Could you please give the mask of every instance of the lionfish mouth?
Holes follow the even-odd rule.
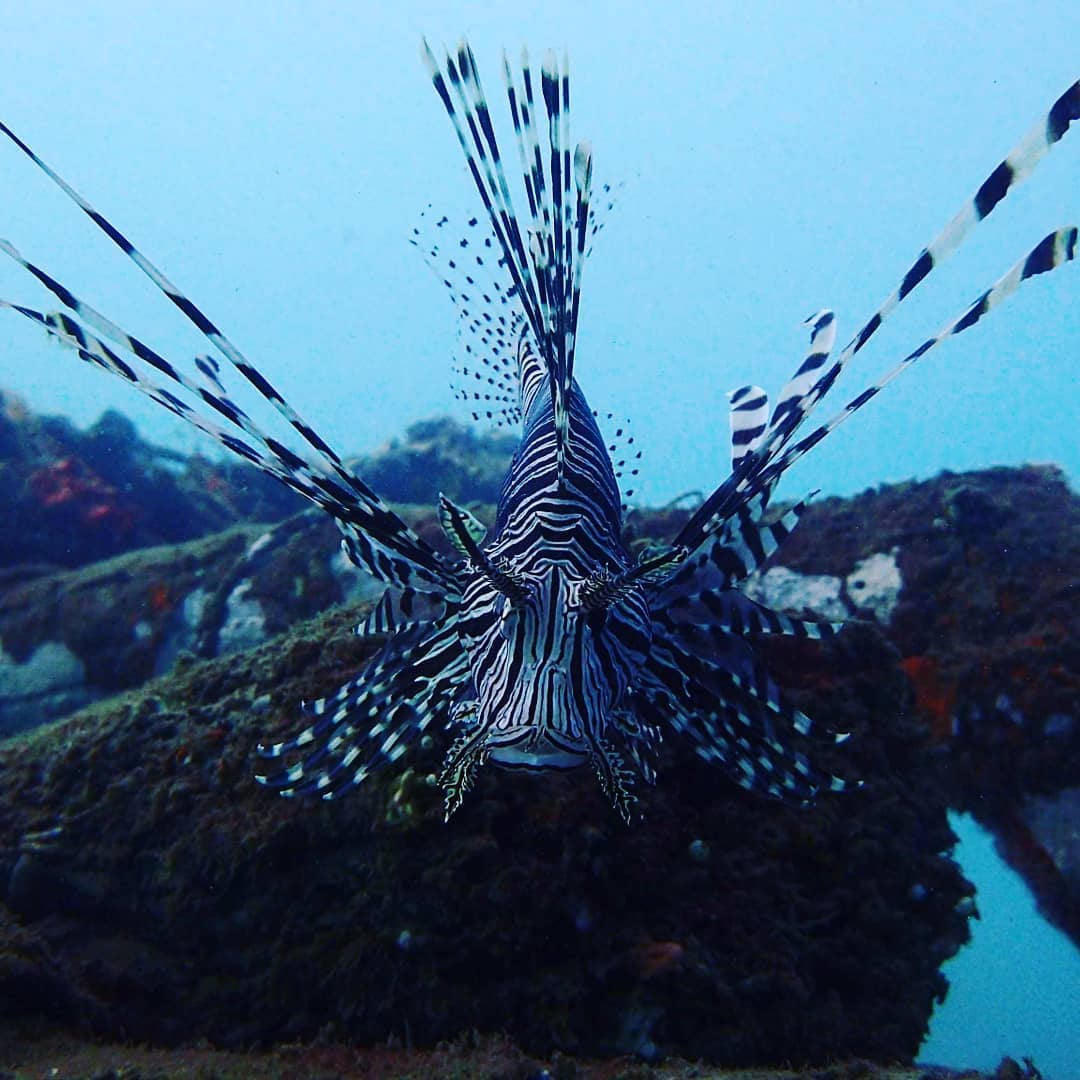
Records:
[[[535,728],[523,727],[499,732],[499,742],[490,745],[488,761],[507,768],[538,770],[567,770],[588,763],[590,756],[588,748],[583,745],[579,747],[556,740],[549,735],[543,735],[537,738]]]

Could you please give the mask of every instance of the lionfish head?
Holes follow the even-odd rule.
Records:
[[[441,780],[446,793],[447,816],[454,811],[472,782],[477,767],[489,760],[506,767],[538,770],[593,765],[604,788],[624,817],[629,817],[631,775],[615,745],[628,729],[621,719],[636,671],[646,660],[651,642],[651,616],[641,583],[603,568],[582,579],[564,565],[551,563],[527,573],[489,565],[477,571],[465,593],[460,631],[469,656],[474,696],[458,706],[453,719],[465,729],[449,750]]]

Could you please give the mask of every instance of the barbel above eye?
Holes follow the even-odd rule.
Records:
[[[634,589],[663,579],[685,560],[688,554],[685,548],[676,546],[661,551],[644,559],[631,569],[615,574],[606,567],[599,567],[581,585],[577,599],[578,608],[587,612],[608,608],[628,595]]]
[[[486,534],[486,530],[477,519],[440,493],[439,499],[441,523],[451,541],[468,559],[476,571],[484,576],[495,589],[515,605],[523,605],[529,596],[524,579],[520,575],[496,566],[479,547],[478,542]]]

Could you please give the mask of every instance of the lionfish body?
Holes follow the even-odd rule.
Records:
[[[791,465],[913,362],[972,325],[1031,277],[1074,259],[1078,231],[1069,227],[1053,232],[962,313],[822,424],[799,438],[798,430],[883,321],[1008,193],[1080,116],[1080,81],[1069,89],[918,257],[895,289],[844,349],[832,356],[837,323],[828,310],[810,317],[810,349],[771,410],[764,390],[750,385],[730,394],[731,474],[707,497],[670,544],[632,558],[623,543],[619,481],[606,444],[573,373],[583,268],[596,223],[592,208],[592,160],[588,143],[570,149],[568,72],[549,53],[537,79],[526,57],[517,76],[503,63],[520,170],[519,213],[471,50],[464,44],[440,65],[424,44],[424,56],[486,211],[486,227],[473,218],[468,238],[424,253],[445,274],[469,342],[463,376],[482,380],[485,390],[470,396],[494,402],[523,428],[491,528],[442,497],[439,515],[458,557],[445,559],[411,530],[331,449],[208,318],[121,234],[7,128],[0,129],[84,210],[279,413],[307,447],[299,454],[260,429],[225,390],[218,360],[199,356],[191,376],[96,311],[3,240],[0,246],[57,297],[65,309],[55,314],[0,300],[95,365],[114,373],[328,512],[338,522],[347,556],[388,588],[359,631],[381,643],[362,671],[336,693],[305,706],[312,720],[296,737],[258,748],[276,767],[258,779],[287,796],[312,792],[331,799],[357,785],[434,726],[453,736],[440,778],[450,816],[485,761],[530,770],[590,765],[621,816],[631,820],[638,781],[653,782],[655,749],[666,732],[681,733],[744,788],[806,802],[822,787],[841,791],[848,783],[818,770],[805,750],[817,739],[832,743],[845,737],[815,724],[787,702],[752,650],[754,638],[772,633],[821,639],[835,632],[834,626],[791,618],[750,601],[740,586],[781,544],[805,510],[805,500],[780,515],[769,513],[771,492]]]

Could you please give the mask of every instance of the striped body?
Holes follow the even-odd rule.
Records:
[[[752,602],[741,589],[798,524],[805,500],[777,515],[768,503],[785,470],[916,361],[974,325],[1030,278],[1074,259],[1078,232],[1072,226],[1053,231],[967,308],[829,418],[801,436],[800,428],[887,317],[1028,174],[1080,115],[1080,82],[1070,87],[918,256],[890,295],[835,357],[836,319],[826,310],[809,318],[810,348],[771,409],[766,391],[751,385],[730,393],[731,473],[701,503],[670,543],[632,558],[623,543],[617,468],[574,373],[583,267],[595,231],[591,147],[569,139],[570,85],[565,63],[548,54],[537,77],[525,55],[518,72],[503,64],[518,167],[508,173],[472,53],[466,44],[440,63],[424,44],[427,68],[460,144],[485,212],[459,241],[443,242],[447,218],[430,216],[431,236],[414,239],[446,282],[461,316],[463,395],[487,414],[521,422],[522,431],[491,529],[443,497],[439,514],[457,557],[444,558],[412,531],[333,451],[198,307],[6,126],[0,131],[67,193],[206,337],[215,350],[275,408],[306,448],[297,453],[256,425],[225,389],[219,360],[205,355],[188,373],[102,315],[3,240],[0,250],[27,269],[63,306],[58,313],[0,301],[93,364],[118,376],[328,512],[338,524],[347,556],[388,588],[359,630],[378,644],[366,667],[335,693],[304,706],[311,722],[294,737],[258,747],[272,765],[258,780],[285,795],[339,796],[403,755],[420,734],[446,729],[452,737],[441,776],[448,816],[457,808],[483,762],[528,769],[591,767],[620,815],[631,821],[639,781],[653,782],[655,750],[667,732],[682,735],[746,789],[806,802],[820,789],[841,790],[850,783],[819,771],[811,759],[814,741],[838,742],[847,736],[816,724],[786,701],[753,650],[757,638],[774,633],[822,639],[834,626],[790,617]]]
[[[589,608],[586,594],[590,582],[624,573],[632,563],[621,544],[620,494],[603,439],[577,385],[571,387],[566,458],[561,478],[556,463],[556,438],[550,393],[539,357],[522,348],[523,437],[505,482],[495,525],[483,552],[493,564],[510,568],[525,592],[520,602],[495,588],[483,574],[474,573],[466,586],[460,630],[469,652],[480,721],[487,729],[491,760],[507,765],[564,766],[588,761],[605,732],[606,720],[618,706],[649,649],[649,612],[640,588],[608,608]]]

